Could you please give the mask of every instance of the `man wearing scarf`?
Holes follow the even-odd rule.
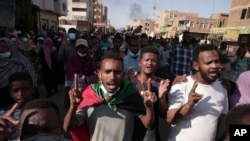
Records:
[[[154,96],[150,91],[144,91],[144,101],[138,92],[137,88],[129,81],[123,79],[124,75],[122,58],[117,55],[111,54],[106,54],[102,60],[100,69],[98,73],[98,76],[101,81],[100,83],[90,85],[84,90],[82,94],[79,94],[77,84],[74,89],[70,90],[69,95],[71,104],[69,109],[65,117],[64,122],[64,126],[65,131],[71,131],[71,134],[74,141],[89,141],[87,140],[96,141],[125,141],[132,140],[133,130],[134,116],[138,117],[146,128],[151,128],[154,123]],[[73,82],[76,84],[78,82]]]

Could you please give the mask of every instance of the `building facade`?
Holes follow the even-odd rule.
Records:
[[[95,29],[100,30],[98,31],[106,32],[107,30],[107,26],[110,26],[107,24],[111,24],[110,23],[107,18],[108,8],[102,4],[103,3],[99,1],[95,1],[94,6],[94,25]]]
[[[52,29],[55,31],[57,31],[58,27],[58,17],[67,15],[67,0],[32,0],[34,15],[36,21],[35,21],[37,29],[41,29],[45,28],[48,29]]]
[[[239,44],[244,43],[250,44],[250,1],[248,0],[232,0],[232,2],[226,27],[217,28],[213,28],[210,33],[221,34],[223,35],[223,40],[226,41],[231,42],[235,44]]]
[[[132,21],[132,25],[131,25],[133,28],[134,29],[138,27],[138,26],[142,26],[142,31],[140,32],[145,33],[149,36],[153,37],[155,34],[155,21],[151,19],[147,19],[143,20],[139,19],[133,19]]]
[[[156,33],[160,32],[162,34],[160,35],[165,35],[165,37],[174,38],[172,37],[182,35],[183,31],[190,31],[193,37],[197,38],[195,39],[205,40],[210,32],[210,29],[214,27],[218,26],[219,20],[220,19],[208,18],[204,18],[198,17],[198,14],[196,13],[189,12],[185,12],[173,10],[174,11],[165,11],[160,13],[158,17],[160,18],[157,22],[158,26],[155,28],[157,32]],[[219,13],[216,17],[215,15],[215,18],[220,18],[221,18]]]
[[[76,28],[77,29],[82,32],[84,31],[88,31],[92,30],[93,26],[94,16],[94,6],[95,0],[67,0],[68,6],[67,12],[67,16],[63,16],[59,18],[59,26],[66,29],[66,30],[72,27]]]

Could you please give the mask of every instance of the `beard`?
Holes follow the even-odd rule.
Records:
[[[201,76],[202,79],[206,82],[210,84],[214,82],[218,77],[217,75],[217,77],[212,79],[208,77],[208,76],[204,71],[200,70],[199,71],[199,72]]]

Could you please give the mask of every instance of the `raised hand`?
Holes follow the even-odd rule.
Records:
[[[129,67],[128,72],[128,76],[130,81],[135,85],[136,85],[138,80],[137,79],[137,75],[138,73],[137,72],[132,69],[134,68]]]
[[[14,104],[13,106],[7,113],[0,117],[0,141],[3,141],[7,139],[12,133],[18,129],[18,125],[19,121],[14,118],[13,116],[17,109],[19,108],[20,104],[18,103]],[[12,125],[11,127],[9,124],[10,122]]]
[[[199,82],[195,81],[191,90],[188,96],[188,104],[191,106],[195,105],[203,96],[202,94],[199,94],[195,92],[196,89],[198,85],[198,83]]]
[[[151,91],[151,80],[149,77],[147,84],[147,89],[145,89],[144,84],[144,82],[140,83],[142,84],[142,89],[141,94],[143,94],[144,104],[146,107],[147,108],[153,108],[154,104],[156,101],[157,100],[156,95],[155,93]]]
[[[82,100],[81,92],[81,88],[79,88],[78,83],[78,74],[74,74],[74,88],[69,91],[69,96],[71,105],[76,106],[78,106]]]
[[[187,75],[185,74],[177,76],[176,76],[172,83],[172,87],[175,83],[176,84],[183,82],[186,82],[187,80]]]
[[[160,81],[160,85],[158,91],[160,100],[161,98],[165,98],[165,96],[168,90],[168,85],[169,87],[170,82],[167,78],[166,80],[162,80]]]

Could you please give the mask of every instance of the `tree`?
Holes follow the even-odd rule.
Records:
[[[34,29],[34,19],[32,9],[32,0],[16,0],[16,28],[20,30],[24,33],[28,33],[27,32]]]

